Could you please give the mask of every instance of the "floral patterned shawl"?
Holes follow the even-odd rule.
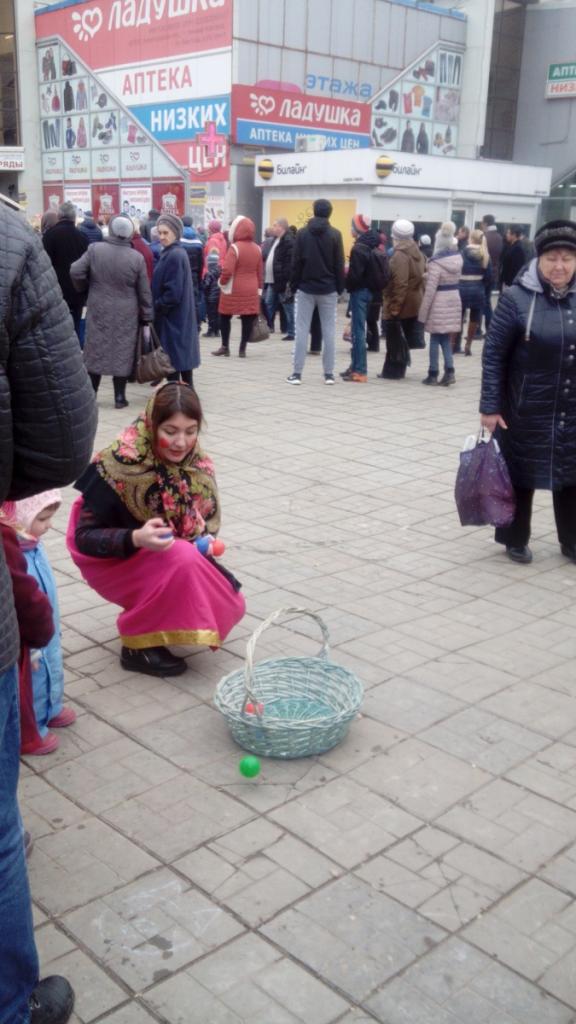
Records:
[[[162,517],[170,526],[176,537],[192,540],[205,533],[216,534],[220,524],[220,507],[213,463],[203,452],[197,442],[193,451],[179,464],[164,462],[154,450],[151,420],[151,415],[154,399],[154,395],[148,403],[144,412],[135,422],[124,430],[116,441],[95,456],[93,462],[98,473],[117,495],[133,517],[141,524],[154,517]]]

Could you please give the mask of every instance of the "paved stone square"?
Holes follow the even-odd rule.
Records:
[[[205,446],[215,459],[222,500],[226,562],[242,581],[249,612],[219,652],[187,651],[189,671],[177,680],[156,680],[123,671],[118,662],[117,612],[86,587],[65,551],[64,534],[72,487],[47,542],[59,584],[69,700],[79,713],[76,725],[60,732],[61,747],[51,756],[24,760],[20,791],[24,819],[36,842],[29,867],[43,972],[66,974],[77,989],[76,1024],[576,1024],[576,569],[557,550],[549,493],[536,494],[530,567],[509,563],[487,529],[461,529],[452,498],[459,449],[466,435],[476,431],[481,344],[471,359],[457,358],[454,388],[423,388],[427,354],[417,351],[405,382],[376,380],[384,356],[369,355],[369,383],[324,387],[320,358],[309,355],[300,388],[286,386],[291,346],[277,334],[238,360],[236,328],[232,359],[212,359],[208,339],[196,381],[206,412]],[[366,691],[362,712],[344,743],[316,759],[263,762],[261,776],[249,781],[238,774],[239,753],[211,699],[220,676],[242,667],[247,638],[259,622],[278,607],[296,605],[319,611],[330,629],[332,656],[361,677]],[[318,650],[317,628],[310,619],[295,618],[261,636],[256,657],[308,654]],[[100,394],[99,444],[108,443],[150,397],[149,387],[129,386],[130,413],[114,411],[109,381]],[[348,345],[338,342],[338,370],[347,366]]]

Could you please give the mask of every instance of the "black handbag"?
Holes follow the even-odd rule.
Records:
[[[142,384],[149,383],[162,379],[175,371],[166,352],[162,349],[157,335],[153,326],[149,324],[150,340],[146,341],[144,337],[144,326],[140,325],[138,336],[134,375],[135,381]]]

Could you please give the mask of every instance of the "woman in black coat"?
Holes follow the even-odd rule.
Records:
[[[554,221],[543,226],[535,236],[536,257],[518,275],[513,285],[500,298],[484,347],[482,387],[480,407],[482,426],[495,433],[509,468],[517,499],[516,517],[510,527],[496,529],[496,541],[506,546],[507,556],[516,562],[527,563],[533,561],[529,543],[532,502],[535,488],[552,490],[557,531],[562,553],[576,563],[576,222]]]

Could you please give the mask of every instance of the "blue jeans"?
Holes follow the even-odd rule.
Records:
[[[275,317],[279,304],[277,293],[276,293],[272,284],[266,284],[264,290],[263,299],[266,318],[270,329],[273,330]]]
[[[280,297],[279,301],[285,315],[286,321],[286,329],[285,333],[294,339],[295,333],[295,311],[294,313],[295,304],[294,299],[288,302],[283,302]]]
[[[0,940],[0,1024],[29,1024],[28,1000],[38,981],[38,961],[33,932],[31,901],[24,852],[22,826],[17,800],[17,788],[19,768],[20,734],[17,667],[13,668],[0,675]]]
[[[444,360],[445,370],[454,370],[454,365],[451,345],[450,334],[431,333],[430,337],[429,358],[429,373],[438,374],[439,364],[439,349],[442,349]]]
[[[363,375],[367,375],[366,336],[366,323],[369,304],[372,300],[372,292],[367,287],[350,292],[351,331],[352,337],[352,371]]]

